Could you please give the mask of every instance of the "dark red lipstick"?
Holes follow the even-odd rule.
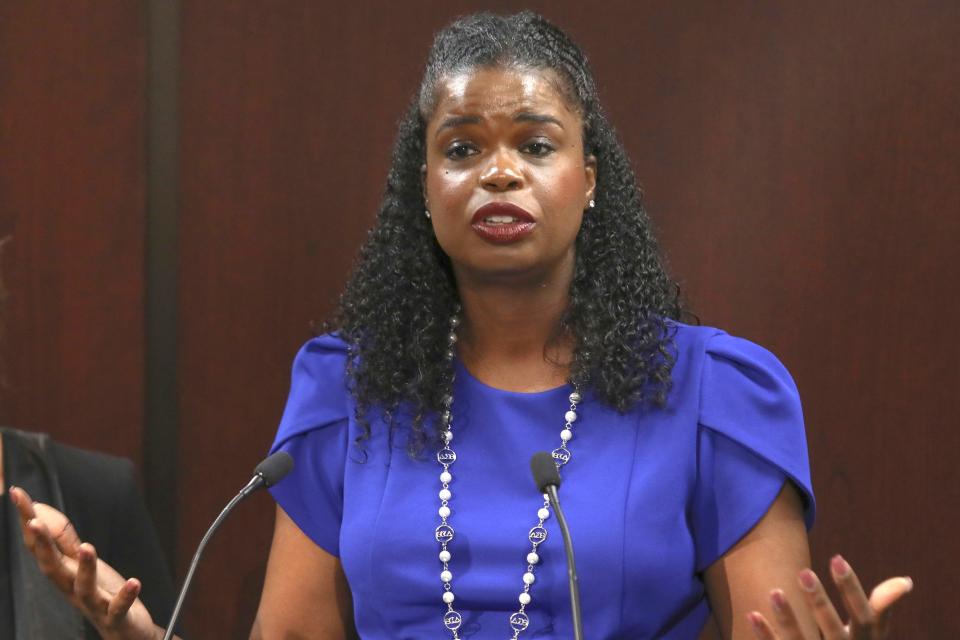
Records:
[[[534,218],[530,213],[518,206],[507,202],[493,202],[480,207],[473,215],[471,221],[472,229],[484,239],[490,242],[500,244],[508,244],[516,242],[529,235],[534,229],[536,222]]]

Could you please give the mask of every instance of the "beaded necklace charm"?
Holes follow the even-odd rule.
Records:
[[[446,607],[443,617],[443,624],[451,632],[453,640],[460,640],[459,632],[463,619],[454,607],[455,597],[452,584],[453,575],[449,566],[452,558],[450,547],[456,533],[450,522],[452,492],[450,488],[453,481],[452,468],[458,457],[452,446],[453,434],[452,430],[453,378],[451,376],[451,389],[443,398],[444,410],[440,416],[443,445],[437,453],[437,461],[443,467],[439,477],[441,486],[438,496],[441,502],[438,511],[440,523],[435,530],[435,537],[440,546],[439,557],[442,567],[440,578],[442,585],[442,600]],[[525,557],[526,569],[522,576],[522,588],[518,598],[520,608],[509,616],[508,622],[512,632],[512,640],[516,640],[529,624],[529,618],[525,610],[532,601],[531,589],[536,579],[535,568],[540,563],[539,548],[547,539],[547,531],[544,525],[550,514],[549,501],[545,493],[536,514],[537,522],[528,532],[529,549]],[[564,426],[560,433],[561,445],[551,452],[558,469],[570,461],[571,453],[567,446],[573,436],[573,425],[577,419],[576,408],[582,397],[576,387],[569,397],[569,408],[564,415]],[[455,314],[451,319],[446,356],[452,369],[452,361],[455,356],[456,330],[459,325],[459,319]]]

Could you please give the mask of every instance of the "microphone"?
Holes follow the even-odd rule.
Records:
[[[200,558],[209,540],[236,505],[248,496],[261,488],[273,486],[287,475],[293,467],[293,459],[289,454],[283,451],[276,451],[258,464],[251,479],[227,505],[214,521],[201,540],[191,562],[188,572],[185,578],[164,636],[162,640],[171,640],[184,602]]]
[[[575,640],[583,640],[583,634],[578,581],[571,538],[567,523],[559,502],[558,491],[561,481],[558,468],[550,453],[540,451],[533,455],[530,462],[531,470],[538,490],[547,495],[548,499],[556,514],[563,539],[567,562],[573,626]]]

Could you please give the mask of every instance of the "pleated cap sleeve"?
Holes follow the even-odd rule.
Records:
[[[301,348],[294,361],[289,395],[271,452],[284,449],[293,457],[294,467],[290,474],[270,490],[275,500],[305,534],[321,547],[333,555],[339,556],[339,534],[343,513],[343,493],[345,466],[349,444],[350,401],[345,379],[347,345],[333,335],[324,335],[310,341]]]
[[[705,569],[741,539],[766,513],[786,481],[792,482],[803,496],[805,524],[809,528],[813,523],[815,510],[802,412],[798,390],[788,371],[772,353],[753,343],[721,332],[707,339],[702,367],[698,434],[697,471],[693,516],[698,571]]]

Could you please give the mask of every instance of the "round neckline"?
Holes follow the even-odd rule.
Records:
[[[492,386],[482,381],[472,374],[464,364],[461,359],[458,357],[453,360],[459,378],[461,376],[474,385],[486,391],[493,393],[520,398],[531,398],[544,397],[557,394],[561,391],[565,393],[573,389],[572,385],[568,382],[558,386],[539,391],[528,392],[507,390]]]

